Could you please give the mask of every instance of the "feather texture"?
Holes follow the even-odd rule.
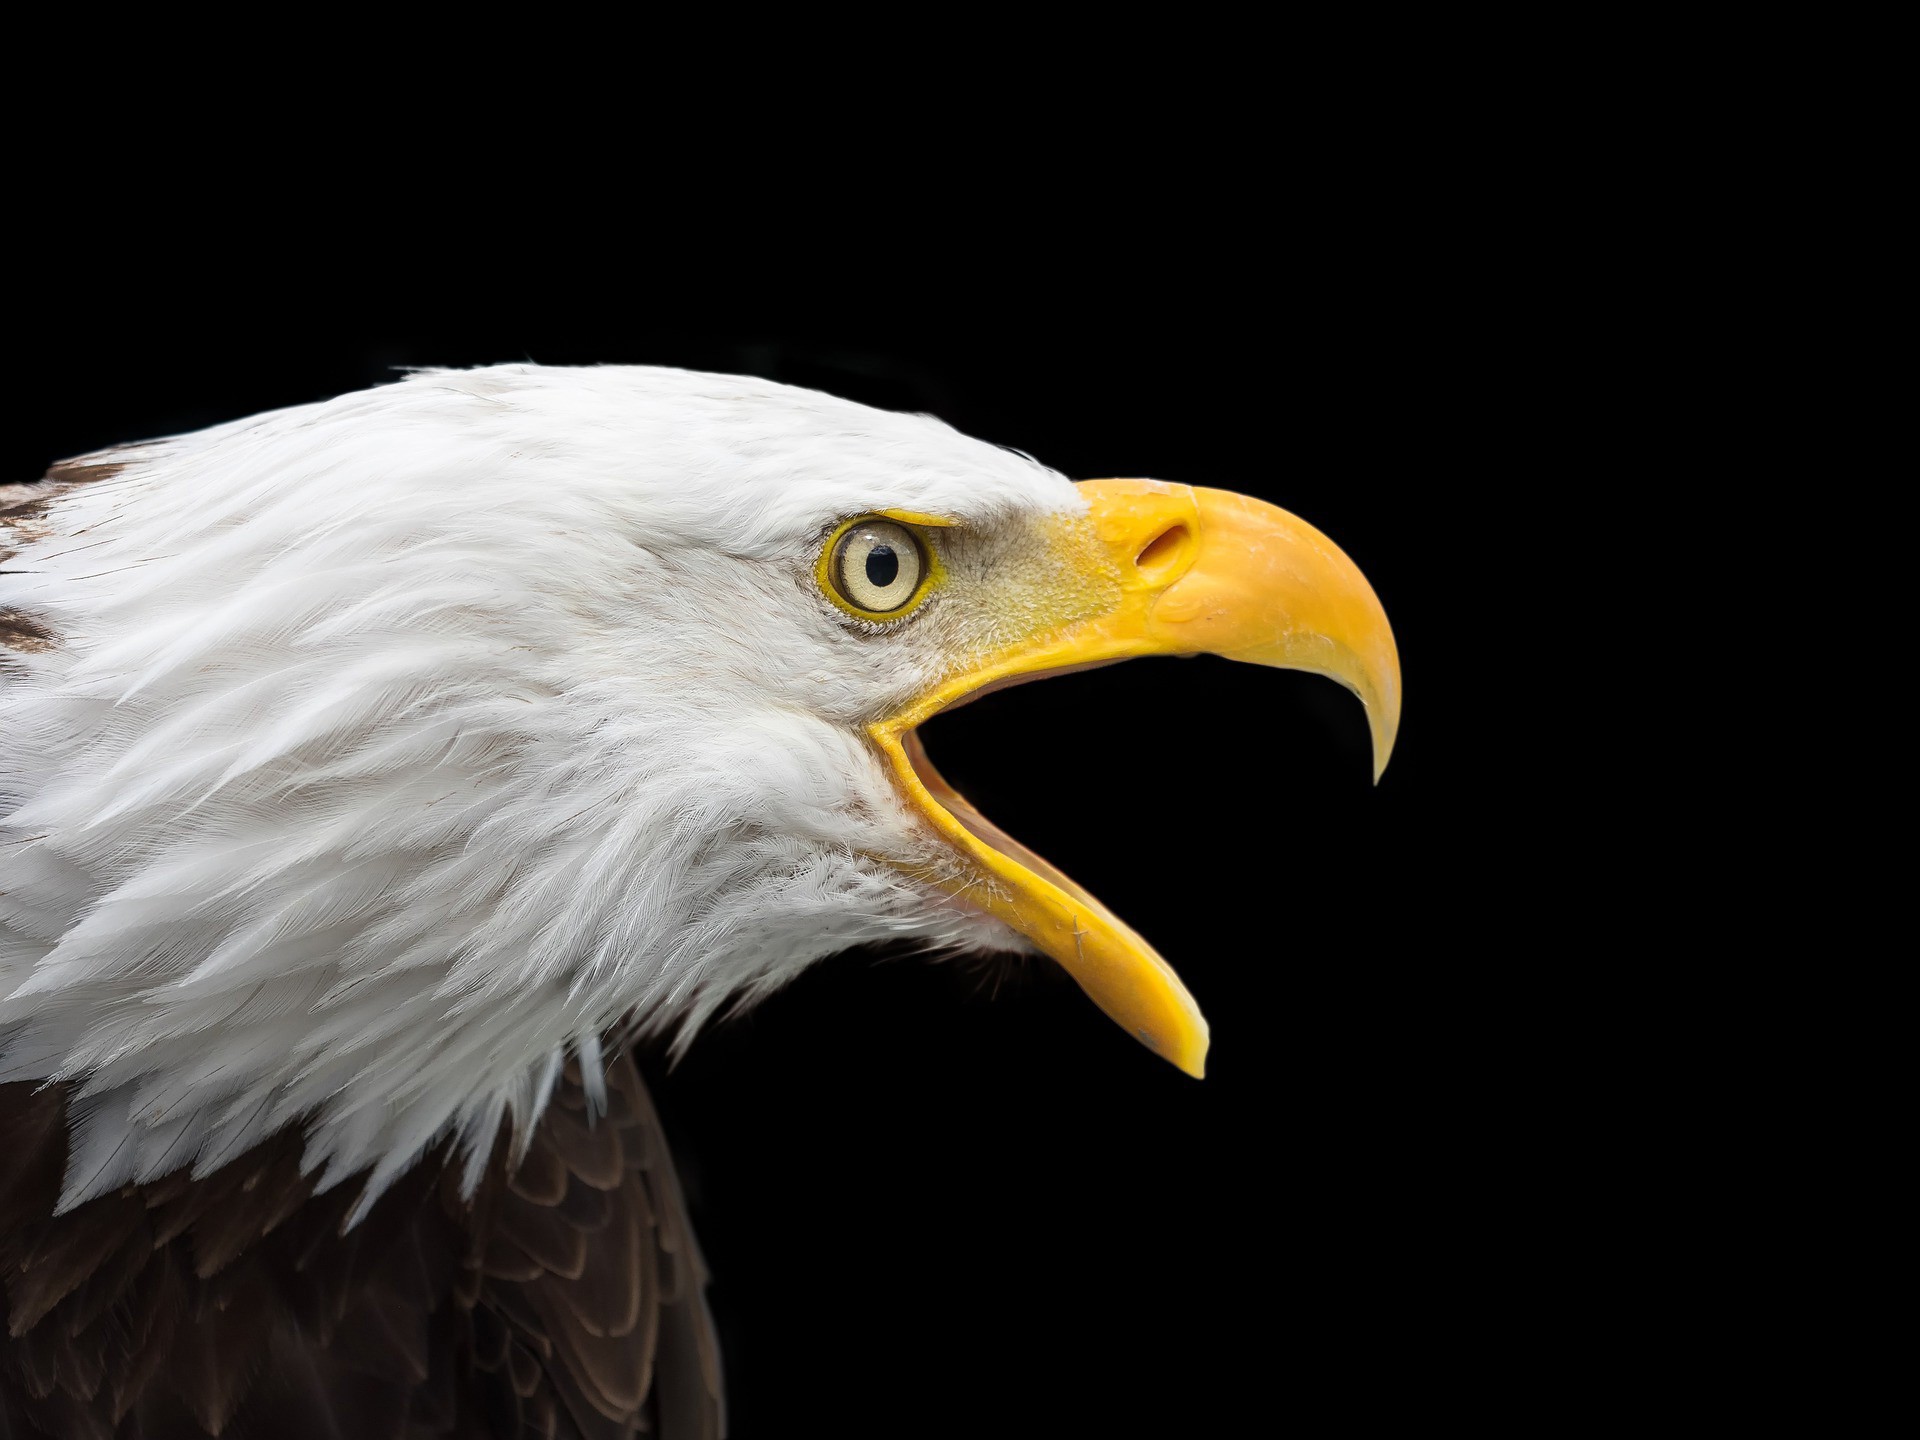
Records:
[[[566,1140],[566,1152],[616,1181],[604,1189],[571,1172],[546,1122],[528,1139],[526,1172],[543,1177],[533,1188],[512,1177],[504,1133],[471,1200],[460,1196],[455,1170],[430,1160],[389,1190],[358,1226],[346,1228],[350,1192],[315,1197],[291,1133],[198,1181],[183,1174],[95,1198],[56,1218],[50,1214],[63,1166],[65,1087],[0,1086],[0,1138],[11,1164],[0,1176],[0,1280],[8,1326],[0,1341],[0,1436],[120,1440],[231,1436],[278,1440],[520,1440],[527,1435],[712,1440],[725,1432],[717,1349],[703,1294],[705,1280],[655,1116],[630,1059],[617,1056],[605,1081],[620,1114]],[[588,1102],[579,1071],[556,1078],[556,1112],[583,1118]]]
[[[760,381],[631,367],[567,371],[521,366],[438,374],[83,460],[0,497],[0,904],[0,1079],[66,1084],[73,1135],[60,1209],[188,1169],[206,1178],[292,1126],[305,1136],[299,1166],[323,1194],[352,1177],[351,1220],[443,1140],[461,1150],[460,1185],[478,1186],[503,1125],[521,1145],[576,1123],[548,1109],[564,1059],[600,1073],[599,1036],[622,1026],[686,1038],[724,1007],[763,995],[815,959],[856,944],[905,940],[928,949],[1018,948],[1010,931],[875,856],[939,870],[951,857],[900,802],[860,729],[993,638],[990,612],[931,603],[876,656],[872,635],[827,603],[812,583],[812,557],[836,520],[882,507],[943,514],[991,537],[1001,522],[1083,506],[1063,477],[923,417],[889,414]],[[580,1184],[618,1186],[621,1164],[582,1123],[563,1158]],[[1020,555],[980,553],[1001,609],[1020,607]]]

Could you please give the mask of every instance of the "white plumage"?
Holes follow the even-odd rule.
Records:
[[[1073,485],[1033,462],[942,426],[756,380],[654,369],[513,367],[416,375],[398,384],[113,454],[127,468],[55,499],[40,535],[0,568],[0,608],[41,616],[57,643],[5,658],[0,684],[0,1077],[79,1083],[63,1206],[188,1164],[205,1174],[282,1125],[307,1124],[306,1164],[330,1184],[371,1166],[363,1207],[440,1136],[457,1131],[475,1176],[505,1115],[526,1135],[569,1049],[594,1077],[600,1036],[624,1020],[686,1036],[727,1003],[779,986],[812,961],[860,942],[902,939],[934,948],[1022,948],[1011,931],[881,860],[953,863],[893,788],[858,728],[927,686],[1021,605],[1018,519],[1085,509]],[[902,626],[852,624],[812,584],[813,556],[836,520],[885,507],[953,517],[982,538],[955,547],[955,583]],[[994,584],[995,607],[964,608],[968,543]]]

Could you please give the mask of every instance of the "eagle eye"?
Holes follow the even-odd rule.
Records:
[[[847,523],[827,546],[822,569],[832,597],[863,618],[882,618],[903,612],[920,596],[930,567],[923,544],[910,528],[893,520],[871,517]]]

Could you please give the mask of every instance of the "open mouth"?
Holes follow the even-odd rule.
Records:
[[[936,768],[927,754],[918,729],[933,717],[928,714],[898,736],[899,748],[932,803],[979,844],[1087,905],[1100,907],[1100,902],[1064,872],[997,825],[955,789]],[[1103,660],[1004,676],[957,696],[935,713],[945,714],[1005,689],[1120,663],[1116,660]]]
[[[876,726],[874,737],[908,799],[942,837],[961,862],[962,878],[928,877],[957,900],[1001,920],[1066,969],[1102,1010],[1146,1045],[1198,1079],[1203,1073],[1209,1038],[1207,1022],[1174,971],[1147,942],[1063,871],[997,826],[948,783],[932,763],[914,726],[894,730]]]
[[[905,757],[930,799],[977,842],[1085,904],[1094,907],[1100,903],[1060,869],[1001,829],[954,789],[934,767],[916,730],[901,737]]]
[[[1178,976],[1147,942],[1066,874],[993,823],[953,788],[930,762],[916,729],[929,718],[1000,688],[1140,656],[1213,653],[1232,660],[1322,673],[1345,684],[1367,704],[1378,773],[1391,749],[1399,711],[1399,669],[1392,636],[1379,602],[1354,564],[1318,531],[1273,506],[1228,493],[1138,481],[1094,481],[1079,486],[1089,502],[1088,521],[1118,582],[1118,598],[1107,612],[1049,627],[1040,615],[1029,639],[1002,646],[868,729],[906,801],[941,838],[960,864],[915,877],[1003,922],[1063,967],[1106,1014],[1155,1052],[1195,1078],[1202,1076],[1210,1037],[1206,1020]]]

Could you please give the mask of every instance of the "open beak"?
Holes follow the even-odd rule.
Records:
[[[938,882],[966,902],[1000,919],[1065,968],[1105,1013],[1190,1076],[1203,1075],[1208,1025],[1180,979],[1150,945],[1068,877],[996,828],[947,785],[928,762],[914,729],[933,714],[985,689],[1136,656],[1207,652],[1235,660],[1328,675],[1354,691],[1365,705],[1372,733],[1375,779],[1386,767],[1398,726],[1401,696],[1398,655],[1383,608],[1357,566],[1318,530],[1277,507],[1235,493],[1139,480],[1082,482],[1092,543],[1075,548],[1073,564],[1095,564],[1109,583],[1117,574],[1117,601],[1103,612],[1053,627],[1041,622],[1030,637],[994,652],[870,730],[905,793],[964,861],[961,878]],[[1132,787],[1142,778],[1128,774],[1111,778]]]

